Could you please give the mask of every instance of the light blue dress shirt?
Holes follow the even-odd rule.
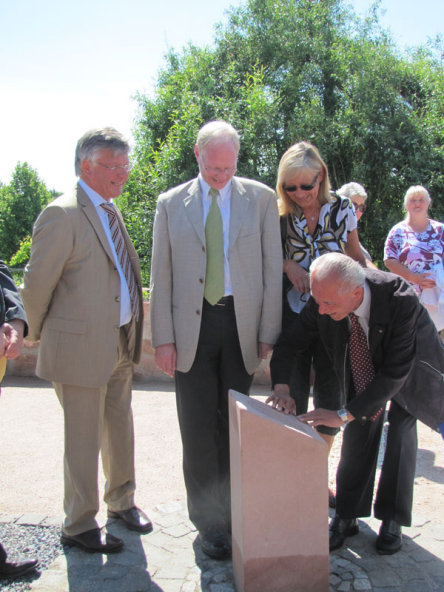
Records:
[[[223,228],[224,252],[224,262],[225,296],[231,295],[233,294],[231,281],[228,250],[229,246],[230,217],[231,207],[231,178],[226,185],[219,191],[219,195],[217,201],[221,213]],[[203,218],[203,223],[205,228],[206,219],[212,202],[212,197],[208,194],[211,188],[204,180],[200,174],[198,177],[200,185],[202,198]]]
[[[126,279],[120,264],[111,235],[109,223],[109,218],[107,213],[101,206],[102,203],[112,203],[112,200],[108,202],[102,198],[99,194],[92,189],[81,179],[77,181],[89,198],[95,207],[109,243],[113,256],[115,264],[119,274],[121,287],[120,294],[120,326],[125,325],[131,321],[132,315],[130,296]]]

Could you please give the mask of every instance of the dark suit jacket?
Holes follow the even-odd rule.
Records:
[[[304,351],[309,343],[316,339],[322,340],[340,384],[344,403],[352,415],[359,421],[364,422],[393,398],[407,411],[434,429],[438,429],[439,424],[444,421],[444,348],[434,325],[426,311],[407,282],[398,276],[377,270],[366,269],[366,277],[371,293],[371,303],[369,323],[369,345],[376,374],[374,379],[359,397],[353,397],[350,392],[351,377],[348,350],[350,325],[348,317],[338,322],[325,315],[320,315],[316,302],[312,297],[291,326],[285,327],[275,347],[271,362],[272,384],[289,384],[293,355],[299,351]]]
[[[11,275],[7,267],[2,260],[0,263],[0,327],[4,322],[8,322],[14,319],[19,319],[24,321],[25,325],[25,336],[27,333],[27,320],[24,308],[17,288],[14,283]]]

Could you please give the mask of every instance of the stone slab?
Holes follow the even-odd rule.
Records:
[[[328,508],[328,482],[327,445],[315,430],[291,416],[278,412],[265,404],[234,391],[229,393],[232,515],[233,569],[237,592],[262,592],[267,589],[276,592],[329,592]]]

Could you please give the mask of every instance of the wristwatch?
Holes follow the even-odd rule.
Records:
[[[344,425],[345,425],[349,422],[348,417],[348,413],[346,409],[344,408],[342,408],[337,411],[337,414],[339,418],[340,418]]]

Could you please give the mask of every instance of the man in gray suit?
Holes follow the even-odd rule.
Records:
[[[231,553],[231,520],[229,466],[228,390],[232,388],[244,393],[249,392],[254,372],[261,358],[266,358],[279,334],[281,325],[282,258],[277,207],[274,192],[263,184],[235,176],[239,146],[239,136],[232,126],[222,121],[214,121],[205,125],[199,132],[194,150],[200,172],[197,178],[172,189],[159,197],[155,216],[151,279],[151,312],[152,338],[157,364],[167,375],[175,376],[177,407],[183,447],[183,465],[190,518],[198,529],[202,550],[213,558],[224,558]]]
[[[134,439],[131,403],[132,367],[140,358],[143,320],[141,281],[138,257],[125,228],[121,215],[111,200],[121,194],[129,173],[129,144],[113,127],[88,131],[77,143],[75,165],[76,173],[80,178],[74,194],[61,196],[48,205],[39,216],[34,227],[30,261],[26,268],[22,295],[28,317],[30,340],[41,340],[37,364],[37,373],[41,378],[52,381],[64,412],[65,428],[65,449],[64,466],[65,488],[64,507],[66,516],[62,530],[61,543],[90,552],[111,553],[122,549],[122,541],[99,529],[95,517],[99,508],[98,491],[98,461],[100,452],[106,478],[105,495],[109,517],[121,520],[128,528],[144,533],[152,530],[151,520],[134,504],[135,479],[134,472]]]

